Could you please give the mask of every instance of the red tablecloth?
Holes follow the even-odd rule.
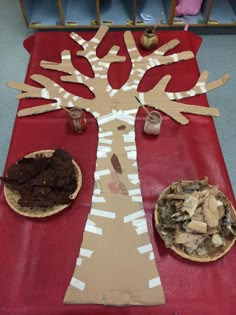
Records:
[[[234,267],[236,263],[236,252],[235,247],[221,260],[211,263],[200,264],[184,260],[165,248],[153,227],[153,211],[156,200],[161,191],[173,181],[180,179],[201,179],[207,175],[211,184],[216,185],[234,202],[234,197],[212,119],[208,117],[189,115],[190,123],[183,127],[164,115],[161,133],[158,138],[150,138],[142,134],[144,116],[143,110],[139,110],[136,126],[136,138],[138,149],[138,160],[143,198],[151,237],[155,252],[157,265],[166,297],[166,305],[147,307],[112,307],[97,305],[63,305],[62,301],[73,272],[82,239],[86,217],[90,209],[93,186],[97,141],[97,123],[88,113],[89,128],[82,136],[71,133],[66,124],[66,112],[59,111],[31,117],[16,118],[6,168],[23,156],[31,152],[43,149],[53,149],[61,147],[68,151],[79,164],[83,174],[83,184],[80,194],[73,204],[60,214],[41,220],[36,220],[22,217],[10,209],[6,203],[2,188],[0,192],[0,314],[44,315],[81,314],[218,314],[235,314],[233,308],[236,297],[236,291]],[[45,74],[73,93],[86,96],[88,91],[82,86],[77,84],[61,83],[59,72],[40,69],[39,63],[42,59],[60,63],[60,52],[65,49],[71,50],[74,64],[82,73],[91,74],[91,70],[85,59],[75,56],[76,51],[81,48],[69,36],[69,32],[41,32],[27,39],[24,44],[31,56],[25,82],[38,86],[31,80],[30,75],[37,73]],[[158,67],[149,71],[139,88],[142,92],[153,86],[165,73],[173,76],[167,91],[189,90],[196,82],[200,72],[195,58],[170,65]],[[189,32],[179,31],[163,31],[158,33],[160,45],[171,39],[179,38],[181,44],[169,53],[191,50],[196,54],[201,42],[199,37]],[[102,56],[114,45],[120,45],[120,55],[128,55],[123,40],[123,32],[110,32],[105,37],[97,52],[97,56]],[[109,71],[110,80],[114,87],[118,88],[126,81],[130,68],[129,59],[126,63],[112,65]],[[208,106],[206,95],[188,98],[183,102]],[[20,102],[20,108],[42,104],[42,100],[27,99]],[[80,32],[85,39],[91,39],[95,33],[89,32]],[[138,45],[141,32],[132,32]]]

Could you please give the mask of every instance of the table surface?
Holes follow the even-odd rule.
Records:
[[[62,301],[73,272],[81,243],[85,222],[91,206],[97,145],[97,125],[95,119],[87,112],[88,128],[83,135],[74,135],[66,125],[67,117],[63,110],[40,115],[16,119],[5,169],[23,156],[35,151],[60,147],[68,151],[80,166],[83,176],[83,184],[78,197],[65,211],[54,216],[40,220],[25,218],[12,211],[5,202],[2,185],[0,189],[0,265],[2,269],[0,276],[0,314],[7,314],[163,314],[233,314],[233,305],[236,295],[234,268],[236,261],[235,247],[223,258],[215,262],[202,264],[185,260],[166,249],[156,232],[153,223],[153,210],[158,196],[170,183],[179,179],[201,179],[207,176],[211,185],[215,185],[235,204],[233,193],[216,133],[212,118],[191,115],[187,115],[191,123],[183,127],[164,115],[161,132],[158,138],[151,138],[142,134],[145,113],[140,108],[136,121],[136,138],[140,181],[150,236],[166,299],[166,305],[142,307],[110,307],[98,305],[63,305]],[[29,77],[33,74],[38,73],[47,75],[61,85],[59,73],[41,69],[39,65],[41,59],[59,62],[61,50],[70,49],[74,57],[79,46],[70,39],[68,31],[39,33],[27,39],[24,44],[31,56],[26,77],[27,83],[37,86]],[[193,59],[152,69],[139,86],[140,92],[153,87],[164,74],[172,74],[172,79],[167,88],[171,91],[189,90],[195,84],[199,76],[198,66],[195,57]],[[201,43],[201,38],[189,32],[179,31],[163,31],[158,33],[160,45],[172,39],[178,38],[181,42],[171,53],[190,50],[196,55]],[[123,32],[108,32],[96,53],[102,57],[114,44],[121,47],[119,55],[128,55],[123,40]],[[121,65],[112,65],[109,71],[109,77],[113,86],[118,88],[125,80],[129,71],[129,59]],[[183,100],[188,104],[208,105],[205,94]],[[62,85],[70,91],[86,97],[86,92],[82,86],[66,83]],[[85,60],[77,57],[73,59],[77,68],[86,73],[91,71]],[[20,102],[19,109],[42,104],[42,100],[27,99]],[[86,39],[92,38],[94,33],[84,31],[81,35]],[[142,33],[138,31],[133,33],[137,46]]]

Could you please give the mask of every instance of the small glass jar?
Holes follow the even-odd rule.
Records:
[[[144,128],[144,132],[147,134],[152,135],[159,135],[160,131],[161,123],[162,118],[160,113],[156,111],[151,111],[147,116],[145,120]]]
[[[157,47],[158,39],[155,28],[153,27],[148,27],[147,29],[146,27],[144,34],[143,33],[140,39],[140,43],[143,49],[147,50],[151,50],[156,48]]]
[[[87,127],[87,121],[83,113],[83,111],[82,109],[78,107],[73,107],[75,108],[70,109],[69,114],[69,124],[72,130],[76,133],[81,133],[85,131]]]

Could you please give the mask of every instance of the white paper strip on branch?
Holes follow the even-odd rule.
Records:
[[[101,210],[96,209],[92,208],[90,214],[96,216],[107,218],[114,219],[116,218],[116,214],[114,212]]]
[[[77,266],[80,266],[82,263],[82,258],[77,258],[76,263]]]
[[[134,220],[135,219],[140,218],[144,216],[145,216],[145,214],[144,210],[139,210],[141,211],[138,211],[124,217],[124,223],[127,223]]]
[[[153,288],[162,284],[161,283],[160,277],[155,277],[157,278],[154,278],[150,280],[149,281],[149,288]]]
[[[80,256],[82,256],[90,258],[92,256],[93,252],[93,251],[88,249],[82,248],[80,248]]]
[[[75,278],[76,277],[72,277],[71,282],[70,281],[71,286],[72,286],[82,291],[83,291],[85,287],[85,283],[81,281],[80,280]]]
[[[151,244],[146,244],[148,245],[144,245],[140,247],[138,247],[138,252],[139,250],[140,254],[144,254],[153,250],[153,248]]]

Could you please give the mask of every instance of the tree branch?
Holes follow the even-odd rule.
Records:
[[[99,59],[96,55],[96,50],[98,46],[108,31],[110,29],[106,26],[100,26],[100,27],[93,38],[89,41],[85,41],[82,37],[75,33],[71,33],[70,37],[83,47],[83,51],[79,51],[76,53],[78,56],[82,56],[86,58],[91,64],[93,68],[93,64],[97,65],[98,61],[102,62],[106,62],[110,63],[115,62],[120,62],[125,60],[125,57],[121,56],[116,56],[117,52],[118,54],[119,47],[115,46],[111,48],[111,49],[105,57]]]
[[[76,41],[79,45],[83,47],[83,51],[80,51],[76,54],[78,54],[81,56],[85,56],[86,54],[86,52],[96,51],[97,47],[104,37],[108,31],[110,29],[106,26],[102,25],[103,26],[100,26],[94,37],[91,40],[87,41],[85,40],[79,35],[74,32],[71,33],[70,36],[72,39]]]
[[[197,82],[191,90],[185,91],[176,92],[170,93],[172,92],[166,92],[167,95],[170,100],[177,100],[197,95],[204,94],[207,92],[223,85],[229,80],[230,76],[231,75],[227,74],[224,75],[218,79],[209,83],[206,83],[207,78],[209,73],[207,71],[203,71],[199,78]]]
[[[140,78],[139,83],[145,74],[147,70],[155,67],[172,63],[190,59],[194,57],[194,54],[190,51],[186,51],[166,56],[163,56],[167,51],[175,47],[180,42],[177,40],[173,40],[164,45],[159,48],[159,50],[155,51],[149,55],[145,56],[141,56],[136,46],[131,31],[126,31],[124,35],[124,39],[131,59],[132,65],[132,70],[130,74],[129,78],[124,87],[126,89],[127,86],[138,89],[137,78]]]
[[[84,84],[94,91],[93,93],[96,94],[96,88],[98,80],[101,86],[101,81],[105,89],[113,90],[108,81],[107,75],[108,69],[111,63],[116,62],[122,62],[127,59],[123,56],[118,56],[119,46],[113,46],[110,50],[107,55],[99,59],[96,55],[96,50],[98,45],[105,35],[108,30],[107,26],[101,26],[95,35],[90,41],[86,41],[79,36],[79,35],[75,33],[71,33],[70,37],[83,47],[84,51],[78,51],[77,55],[85,57],[89,62],[95,74],[95,78],[89,78],[78,71],[72,64],[70,51],[66,50],[62,52],[61,56],[62,62],[58,63],[49,62],[44,60],[39,64],[46,69],[62,71],[71,75],[67,76],[61,76],[61,80],[65,82],[71,82]]]
[[[156,50],[155,49],[154,54],[161,55],[163,55],[168,51],[174,48],[180,43],[179,40],[175,39],[173,40],[172,40],[165,44],[161,46]]]
[[[45,88],[36,88],[29,85],[15,82],[8,82],[8,87],[14,88],[19,90],[28,91],[22,93],[18,95],[17,99],[30,98],[40,98],[49,100],[53,100],[56,102],[43,105],[37,106],[30,108],[21,110],[18,112],[18,116],[25,116],[47,112],[52,111],[66,107],[70,108],[75,107],[89,107],[89,105],[93,103],[93,100],[82,99],[78,96],[70,93],[66,91],[63,87],[56,83],[52,80],[42,75],[35,74],[31,76],[31,79],[43,86]]]
[[[22,91],[22,93],[18,94],[16,97],[16,99],[20,100],[20,99],[29,97],[36,98],[41,97],[41,93],[42,89],[40,88],[34,87],[24,83],[19,83],[14,81],[10,81],[7,83],[7,87],[16,89],[20,91]]]
[[[56,63],[43,60],[40,62],[40,66],[45,69],[55,70],[70,74],[69,76],[61,76],[61,80],[65,82],[73,82],[85,84],[89,77],[82,74],[73,66],[71,59],[71,55],[70,51],[66,50],[64,50],[61,54],[62,63]]]
[[[140,55],[131,32],[127,30],[124,34],[125,43],[132,62],[132,69],[128,81],[118,90],[112,88],[109,83],[107,75],[109,67],[112,62],[122,62],[126,58],[122,56],[118,56],[119,47],[113,46],[105,56],[100,59],[96,56],[96,49],[108,30],[107,26],[102,26],[91,40],[87,41],[83,39],[75,33],[70,34],[72,38],[83,47],[84,51],[80,51],[76,54],[86,57],[90,63],[95,74],[94,78],[90,78],[80,73],[72,64],[70,51],[64,50],[61,54],[61,62],[58,63],[42,60],[40,64],[44,69],[57,70],[70,75],[60,77],[63,81],[81,83],[86,85],[97,97],[90,100],[81,98],[68,92],[61,86],[46,76],[35,74],[30,77],[43,87],[39,88],[23,83],[18,83],[13,81],[8,83],[8,87],[14,88],[23,91],[17,95],[17,99],[21,99],[29,97],[36,98],[40,98],[53,101],[51,103],[21,110],[18,112],[18,116],[24,116],[42,113],[59,109],[66,107],[70,108],[76,106],[86,108],[91,108],[92,112],[99,110],[102,115],[109,114],[110,109],[123,110],[127,107],[128,110],[133,110],[137,108],[133,97],[138,94],[140,101],[144,104],[149,104],[154,106],[181,124],[187,124],[188,120],[182,113],[188,113],[209,116],[219,116],[219,109],[194,105],[190,105],[175,101],[184,98],[206,93],[206,92],[222,85],[230,78],[228,73],[218,79],[207,84],[208,72],[203,70],[196,83],[190,90],[177,92],[166,92],[166,88],[172,76],[166,74],[156,85],[153,89],[147,92],[137,92],[140,80],[148,69],[158,66],[183,60],[191,59],[194,54],[190,51],[184,51],[180,53],[164,56],[165,53],[180,43],[177,39],[171,41],[163,45],[158,49],[149,55],[144,57]],[[125,98],[125,105],[123,101]]]
[[[193,96],[197,94],[202,94],[212,88],[215,88],[223,84],[228,80],[229,76],[225,75],[221,78],[208,84],[206,84],[208,73],[206,70],[200,76],[195,86],[190,91],[170,93],[171,92],[165,92],[167,85],[171,78],[171,76],[169,75],[164,76],[156,85],[152,90],[145,93],[144,94],[143,98],[145,98],[145,104],[154,104],[155,108],[160,110],[172,118],[179,123],[185,125],[190,121],[181,113],[188,113],[206,116],[212,116],[216,117],[219,116],[219,111],[217,108],[200,106],[196,105],[190,105],[179,102],[175,102],[174,100],[181,99],[187,96],[189,97]]]
[[[54,111],[59,109],[56,103],[48,103],[50,104],[41,105],[29,108],[23,109],[18,111],[17,116],[19,117],[23,117],[32,115],[36,115],[48,112]]]

